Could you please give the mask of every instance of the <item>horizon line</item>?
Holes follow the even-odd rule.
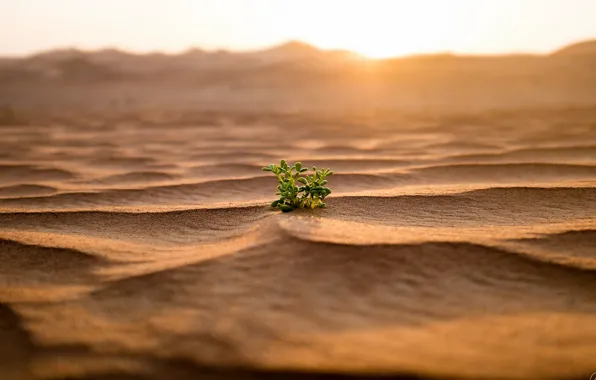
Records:
[[[419,52],[415,52],[407,54],[400,54],[384,57],[369,57],[363,54],[353,50],[340,48],[322,48],[312,43],[296,39],[289,39],[273,44],[258,47],[234,49],[225,47],[215,48],[205,48],[198,45],[192,45],[186,48],[177,50],[148,50],[128,49],[121,46],[114,45],[110,45],[94,48],[86,48],[78,46],[68,45],[58,46],[51,48],[41,49],[33,52],[21,54],[0,54],[0,59],[25,59],[45,54],[62,51],[76,51],[84,54],[89,53],[95,53],[105,51],[115,51],[126,54],[142,56],[153,55],[178,56],[186,54],[193,51],[201,51],[210,54],[218,53],[241,54],[247,54],[263,52],[277,49],[293,45],[301,45],[308,50],[308,48],[322,52],[341,52],[350,53],[365,59],[377,61],[430,56],[478,57],[521,56],[548,56],[569,47],[580,44],[592,42],[596,42],[596,37],[585,39],[572,41],[552,50],[546,51],[534,51],[530,50],[522,51],[508,51],[488,53],[479,53],[451,50]]]

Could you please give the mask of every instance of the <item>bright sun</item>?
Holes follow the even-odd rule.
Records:
[[[317,1],[303,0],[300,6],[291,7],[294,22],[290,27],[297,38],[326,49],[348,49],[371,58],[383,58],[432,51],[447,51],[449,37],[458,31],[449,25],[450,17],[449,2],[434,2],[433,10],[428,10],[428,3],[423,1],[380,0],[358,1],[335,0]]]
[[[395,42],[387,41],[380,39],[376,36],[370,36],[369,40],[360,42],[354,39],[344,44],[345,48],[373,59],[389,58],[390,57],[406,55],[416,53],[416,46],[407,46],[407,44],[396,44]]]

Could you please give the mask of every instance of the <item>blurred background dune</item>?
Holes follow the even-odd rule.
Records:
[[[118,112],[154,108],[174,110],[244,110],[290,112],[299,111],[379,110],[418,111],[424,110],[461,111],[492,109],[591,105],[596,103],[596,41],[586,41],[565,47],[546,55],[462,56],[447,54],[432,54],[393,59],[371,60],[347,51],[326,51],[298,42],[291,42],[265,50],[251,52],[203,51],[196,49],[180,54],[135,54],[117,50],[81,51],[72,49],[51,51],[22,58],[0,60],[0,104],[7,104],[24,111],[72,109]]]

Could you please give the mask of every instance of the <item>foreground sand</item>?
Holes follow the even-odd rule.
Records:
[[[461,116],[378,115],[373,117],[286,115],[181,115],[159,119],[137,116],[105,120],[73,116],[21,127],[0,128],[0,379],[79,378],[91,379],[262,378],[270,370],[279,371],[266,378],[325,378],[323,373],[405,375],[478,378],[587,378],[596,368],[596,122],[594,108],[543,111],[491,112]],[[258,168],[283,158],[331,168],[338,174],[329,181],[334,190],[326,210],[282,214],[268,209],[276,182]]]

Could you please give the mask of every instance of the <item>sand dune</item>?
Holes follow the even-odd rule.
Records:
[[[553,161],[574,162],[591,161],[596,154],[596,146],[583,146],[579,146],[519,149],[501,153],[483,154],[471,154],[452,157],[448,160],[458,162],[501,162],[505,161],[516,162],[549,162]]]
[[[78,112],[46,123],[2,127],[0,145],[0,378],[9,380],[58,379],[307,379],[368,378],[375,375],[409,378],[588,378],[596,369],[596,137],[593,113],[582,109],[551,109],[451,115],[346,115],[340,116],[187,114],[148,121],[132,116],[99,119]],[[334,169],[327,209],[282,214],[267,207],[274,196],[276,180],[259,168],[282,158]]]
[[[22,185],[16,185],[10,186],[0,187],[0,197],[18,197],[31,196],[46,195],[54,193],[56,189],[52,187],[39,185],[30,185],[24,184]]]
[[[23,180],[27,181],[36,182],[60,181],[74,178],[74,174],[66,170],[48,167],[39,167],[27,165],[3,165],[0,168],[0,179],[5,183],[18,183]]]

